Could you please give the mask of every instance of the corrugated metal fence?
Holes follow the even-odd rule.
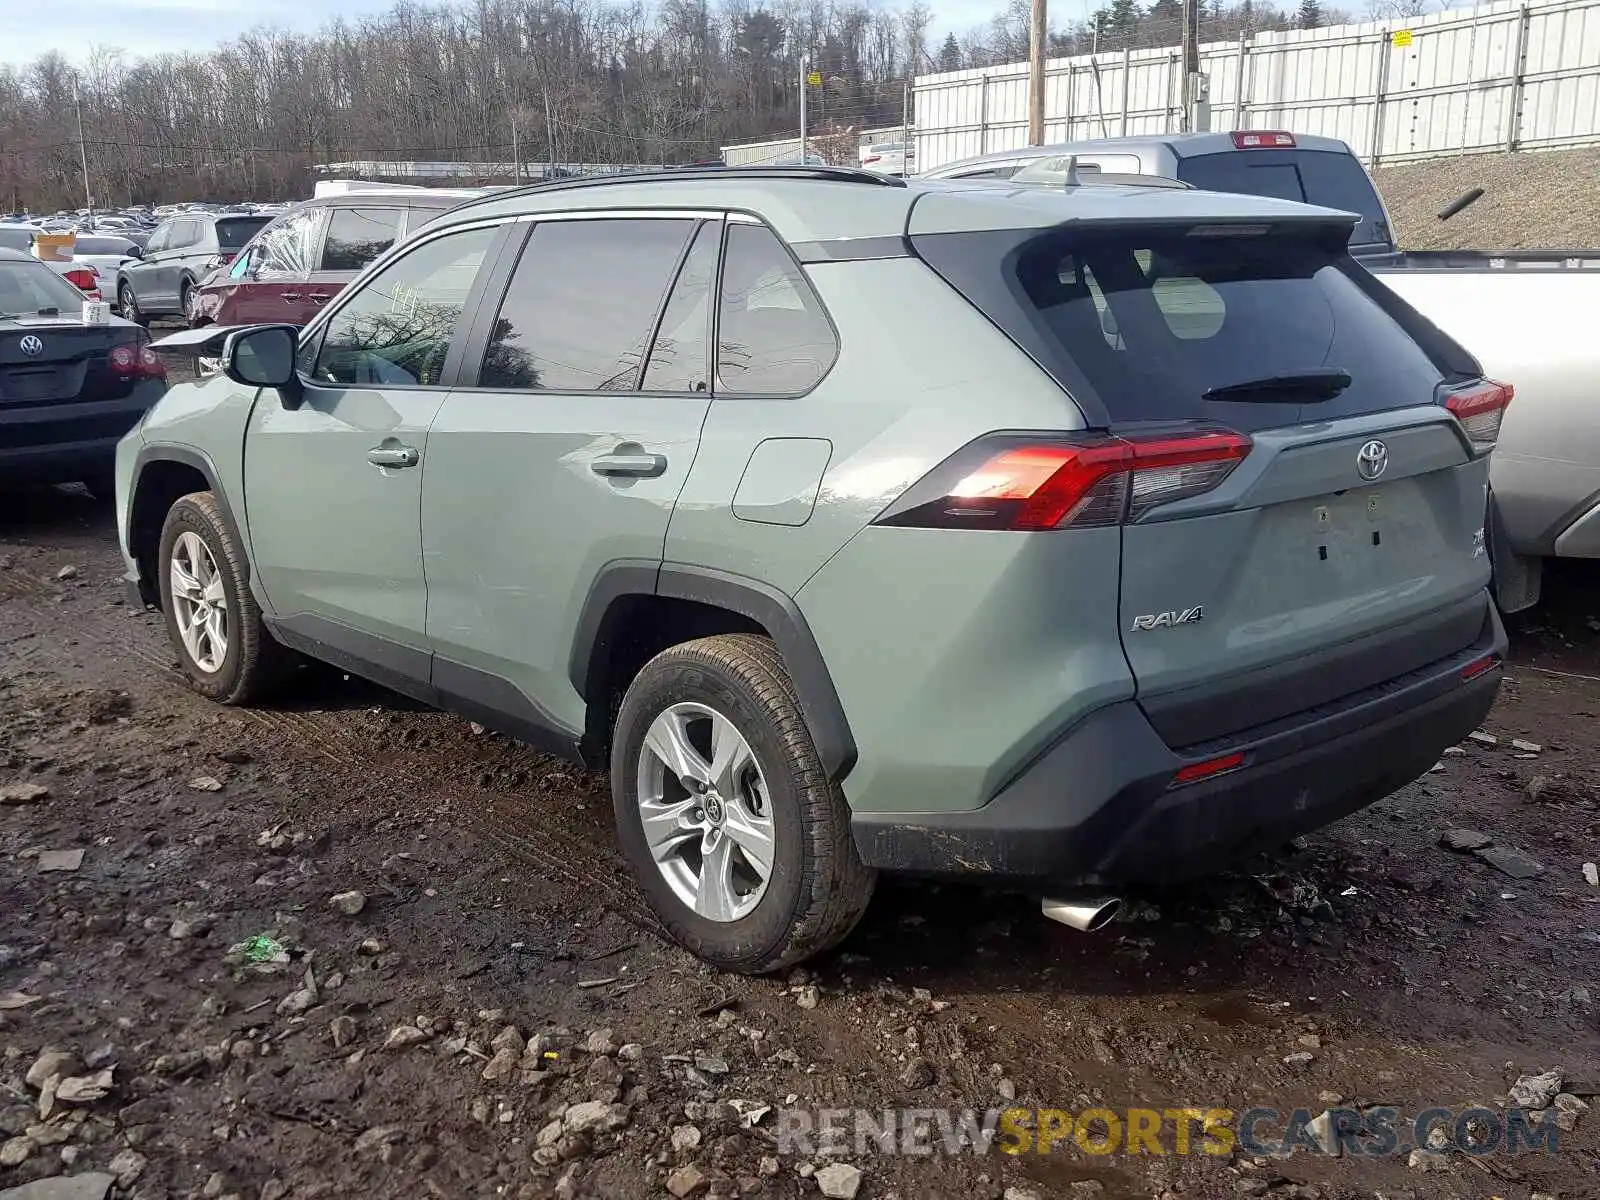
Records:
[[[1600,144],[1600,0],[1548,0],[1539,4],[1501,0],[1425,17],[1291,32],[1271,32],[1201,47],[1202,70],[1209,75],[1213,129],[1276,128],[1343,138],[1370,166],[1441,155]],[[1047,64],[1046,143],[1089,138],[1180,131],[1183,127],[1179,47],[1053,59]],[[1026,144],[1027,68],[1019,64],[918,77],[914,84],[915,142],[919,169]]]

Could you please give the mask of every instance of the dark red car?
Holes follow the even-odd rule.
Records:
[[[461,196],[417,190],[350,193],[311,200],[285,213],[260,230],[226,267],[220,268],[191,293],[188,316],[191,326],[272,323],[305,324],[367,265],[391,245],[463,200]]]

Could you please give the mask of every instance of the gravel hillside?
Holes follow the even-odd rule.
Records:
[[[1399,244],[1406,249],[1600,248],[1600,148],[1564,151],[1471,155],[1378,169],[1374,177],[1394,224]],[[1438,221],[1435,213],[1472,187],[1483,187],[1486,195],[1447,222]]]

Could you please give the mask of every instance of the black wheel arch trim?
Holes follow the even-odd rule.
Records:
[[[710,568],[642,560],[617,560],[604,566],[591,587],[576,627],[568,674],[575,689],[591,705],[606,699],[590,694],[596,664],[610,645],[619,602],[630,596],[656,596],[691,601],[735,613],[759,624],[772,637],[785,662],[816,750],[831,779],[838,782],[849,774],[859,754],[832,677],[802,612],[791,596],[758,580]]]
[[[235,544],[246,549],[244,561],[240,564],[241,574],[248,584],[251,574],[247,542],[242,535],[242,530],[232,512],[225,490],[221,487],[214,463],[205,452],[193,447],[152,443],[141,448],[135,459],[129,491],[129,507],[127,527],[132,551],[133,517],[145,469],[153,463],[166,462],[178,463],[195,469],[205,478],[209,489],[215,498],[222,517]],[[155,582],[140,578],[139,585],[142,594],[156,589]],[[147,598],[147,602],[159,605],[158,601]]]

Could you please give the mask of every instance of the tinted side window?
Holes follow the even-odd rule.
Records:
[[[286,216],[263,230],[257,238],[251,254],[253,267],[258,276],[303,276],[311,272],[312,244],[319,215],[318,210],[304,210]]]
[[[731,392],[755,394],[790,394],[804,391],[815,385],[832,365],[838,349],[834,333],[804,274],[778,238],[763,225],[733,224],[728,227],[719,310],[717,368],[718,386]]]
[[[702,225],[680,271],[653,342],[643,382],[643,390],[677,392],[706,390],[709,384],[710,306],[722,228],[720,221]]]
[[[334,208],[331,212],[319,269],[323,271],[359,271],[390,246],[398,235],[401,212],[395,209]]]
[[[498,231],[492,227],[449,234],[421,245],[366,281],[332,317],[324,331],[312,376],[315,382],[352,385],[436,385],[452,341],[456,337],[469,293],[487,251]]]
[[[604,219],[540,223],[534,228],[515,270],[495,322],[480,373],[479,386],[567,391],[634,390],[663,299],[695,223],[679,219]]]

